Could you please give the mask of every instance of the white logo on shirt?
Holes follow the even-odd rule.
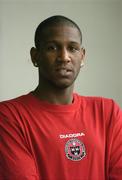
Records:
[[[66,138],[73,138],[81,136],[85,136],[85,135],[82,131],[81,133],[77,133],[69,134],[60,134],[59,136],[61,139]]]

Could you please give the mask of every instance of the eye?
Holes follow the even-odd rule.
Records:
[[[57,49],[56,45],[47,45],[47,50],[50,51],[56,51]]]
[[[68,49],[72,52],[76,52],[80,51],[80,47],[76,46],[69,46],[69,48]]]

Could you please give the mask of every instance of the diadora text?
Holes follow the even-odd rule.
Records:
[[[85,136],[85,134],[81,132],[82,133],[78,133],[68,134],[62,134],[58,136],[62,139],[63,138],[73,138],[81,136]]]

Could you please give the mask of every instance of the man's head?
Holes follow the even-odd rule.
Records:
[[[52,16],[46,19],[39,24],[36,30],[35,35],[35,46],[38,50],[40,47],[40,41],[42,41],[44,37],[44,34],[45,30],[51,27],[55,27],[61,25],[63,25],[64,27],[64,25],[76,28],[79,32],[80,37],[81,41],[81,45],[82,43],[82,33],[79,27],[75,22],[68,18],[64,16],[58,15],[54,16]]]
[[[36,48],[32,48],[31,51],[31,55],[33,64],[37,66],[39,69],[39,83],[44,86],[47,84],[57,88],[66,88],[72,86],[80,70],[81,64],[83,62],[85,51],[81,46],[82,42],[82,34],[79,28],[76,23],[75,23],[71,20],[63,16],[53,16],[49,18],[40,23],[36,30],[35,35],[35,44]]]

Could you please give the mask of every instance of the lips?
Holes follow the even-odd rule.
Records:
[[[57,66],[56,71],[61,71],[59,70],[66,71],[68,72],[69,70],[71,73],[72,69],[71,67],[62,66],[64,67],[60,66],[62,67],[58,67]]]
[[[72,74],[72,69],[68,67],[60,67],[56,68],[57,75],[58,74],[61,76],[68,76]]]

